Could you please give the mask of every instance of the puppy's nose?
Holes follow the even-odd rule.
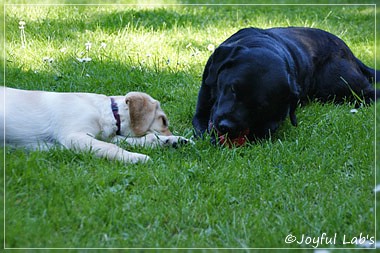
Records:
[[[218,131],[222,133],[222,134],[229,133],[233,133],[235,129],[235,124],[231,121],[226,119],[222,119],[217,126]]]

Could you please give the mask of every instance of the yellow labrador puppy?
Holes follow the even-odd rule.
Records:
[[[148,146],[152,147],[161,146],[176,146],[181,143],[186,143],[191,141],[179,136],[173,136],[169,130],[167,117],[161,108],[159,102],[147,94],[139,92],[131,92],[124,96],[115,96],[109,97],[101,94],[83,93],[64,93],[37,91],[31,91],[0,87],[0,101],[5,101],[0,104],[0,140],[4,145],[20,146],[35,149],[47,149],[56,144],[60,144],[69,149],[80,150],[90,150],[100,157],[119,160],[129,163],[144,162],[150,159],[147,155],[127,151],[114,144],[123,141],[131,145]]]

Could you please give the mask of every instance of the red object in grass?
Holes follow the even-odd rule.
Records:
[[[247,137],[246,137],[249,133],[249,129],[245,129],[244,131],[240,132],[239,136],[235,138],[231,139],[224,135],[219,135],[219,133],[218,132],[219,142],[220,144],[228,146],[230,148],[234,147],[233,146],[237,147],[241,146],[245,144],[247,140]]]
[[[249,128],[248,128],[243,131],[241,131],[237,137],[232,139],[230,138],[228,138],[228,136],[219,132],[214,128],[212,123],[210,120],[209,124],[209,128],[210,130],[215,129],[216,133],[217,131],[219,141],[219,144],[227,146],[230,148],[234,147],[233,146],[237,147],[241,146],[245,144],[247,140],[247,136],[249,133]]]

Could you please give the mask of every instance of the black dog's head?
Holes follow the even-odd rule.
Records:
[[[298,93],[297,86],[290,70],[289,63],[282,57],[276,54],[272,51],[262,47],[249,48],[240,46],[219,46],[211,57],[207,75],[205,75],[205,85],[212,87],[212,97],[214,102],[210,117],[209,126],[209,132],[217,134],[218,142],[223,143],[228,139],[230,144],[240,145],[244,143],[246,138],[251,141],[256,139],[265,137],[271,132],[275,131],[278,127],[280,122],[289,114],[293,125],[297,124],[294,112],[296,108],[298,99]]]

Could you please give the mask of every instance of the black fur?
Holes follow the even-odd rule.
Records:
[[[340,39],[334,35],[322,30],[310,28],[289,27],[268,29],[246,28],[239,31],[222,43],[210,57],[205,67],[193,122],[196,136],[202,136],[205,132],[209,132],[213,129],[219,134],[227,134],[231,139],[237,136],[245,129],[249,129],[248,139],[252,140],[265,137],[274,132],[285,118],[289,116],[292,124],[296,126],[297,122],[295,113],[298,103],[304,104],[311,100],[330,101],[341,102],[350,100],[368,104],[380,95],[379,91],[374,89],[371,83],[375,83],[375,72],[378,77],[380,72],[368,67],[355,57],[347,45]]]

